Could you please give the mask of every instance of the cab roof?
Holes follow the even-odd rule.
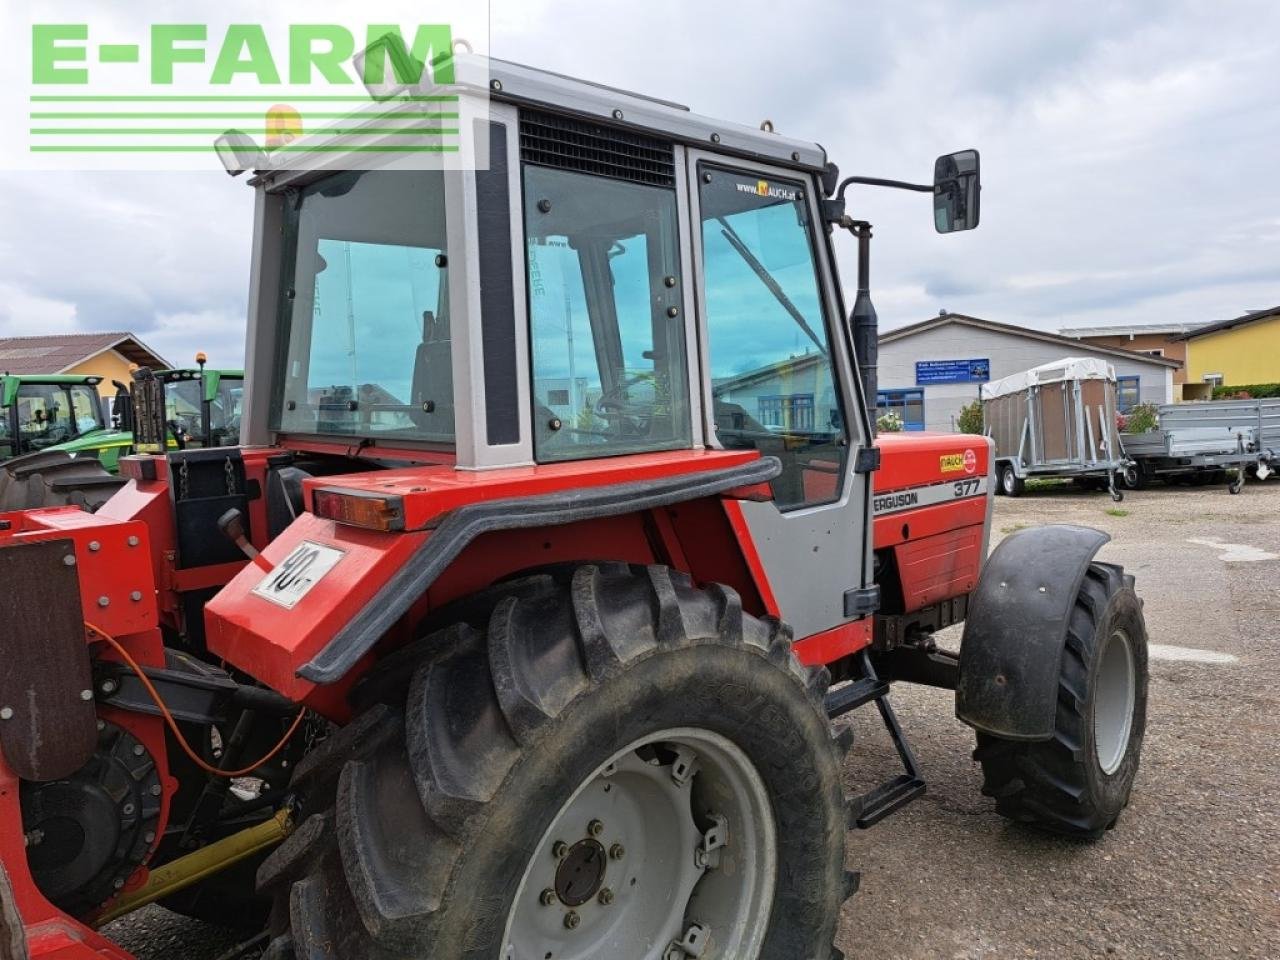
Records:
[[[494,102],[532,108],[601,123],[617,129],[643,132],[690,148],[700,148],[727,156],[755,160],[821,174],[828,166],[826,150],[816,142],[790,138],[774,133],[767,121],[757,126],[711,118],[692,111],[684,105],[589,81],[506,61],[464,54],[455,59],[456,87],[489,97]],[[338,168],[336,161],[326,165],[326,170],[259,170],[249,183],[273,191],[306,182]],[[396,98],[372,102],[331,125],[332,129],[347,129],[368,113],[386,118],[396,109]],[[321,142],[332,139],[339,146],[345,137],[329,135],[324,127],[307,136]],[[412,111],[414,103],[401,101],[399,107]]]

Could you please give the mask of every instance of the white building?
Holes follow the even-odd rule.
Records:
[[[1091,343],[1042,331],[989,321],[958,314],[944,313],[929,320],[883,333],[879,339],[878,407],[898,412],[909,430],[952,431],[960,409],[978,398],[981,384],[1070,356],[1098,357],[1110,363],[1116,372],[1121,413],[1138,403],[1166,403],[1174,401],[1174,371],[1181,367],[1180,361]]]

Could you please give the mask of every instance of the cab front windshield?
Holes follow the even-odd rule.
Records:
[[[178,434],[191,437],[199,437],[203,433],[201,408],[205,393],[205,382],[196,375],[189,379],[178,379],[168,382],[165,387],[166,419],[171,429]],[[239,440],[243,378],[229,377],[224,374],[218,377],[218,386],[210,405],[210,424],[213,446],[233,445]]]
[[[38,450],[70,441],[104,426],[99,398],[96,388],[87,384],[23,384],[19,389],[16,400],[18,437],[20,446],[25,450]]]
[[[451,443],[454,435],[443,176],[439,171],[351,171],[329,177],[303,190],[297,201],[286,203],[284,283],[280,311],[285,331],[272,413],[273,428],[285,433],[353,436]]]

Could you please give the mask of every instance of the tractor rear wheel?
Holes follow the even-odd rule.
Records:
[[[270,958],[382,958],[426,955],[454,960],[587,960],[658,960],[713,955],[753,960],[837,957],[832,943],[841,904],[857,885],[842,865],[847,817],[841,782],[842,742],[834,740],[822,704],[829,678],[825,669],[806,670],[795,660],[785,626],[744,614],[738,596],[726,587],[695,588],[688,577],[664,568],[603,564],[505,582],[440,614],[454,621],[390,658],[355,693],[364,713],[298,764],[293,787],[304,804],[301,828],[262,866],[258,883],[276,899]]]
[[[983,792],[996,799],[998,812],[1011,819],[1059,833],[1095,839],[1112,827],[1127,804],[1138,768],[1145,726],[1148,678],[1147,637],[1141,603],[1133,589],[1133,580],[1118,565],[1091,563],[1070,616],[1059,677],[1055,734],[1048,742],[1011,742],[980,733],[975,758],[981,762],[985,778]]]
[[[94,513],[126,482],[124,478],[110,474],[94,456],[73,456],[60,450],[29,454],[9,460],[0,466],[0,512],[72,505]]]

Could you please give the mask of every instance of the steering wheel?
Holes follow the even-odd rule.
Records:
[[[179,450],[185,449],[190,432],[182,421],[178,419],[172,419],[167,421],[167,426],[174,437]]]
[[[653,375],[645,373],[634,376],[616,385],[598,398],[593,407],[595,413],[609,421],[610,428],[615,430],[621,435],[644,436],[647,432],[645,428],[657,402],[648,403],[646,408],[636,413],[638,404],[624,399],[625,391],[639,383],[652,379]]]

